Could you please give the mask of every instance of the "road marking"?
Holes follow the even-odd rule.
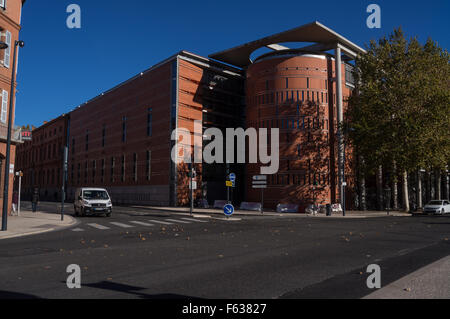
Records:
[[[84,230],[80,228],[76,228],[71,230],[74,232],[83,232]]]
[[[121,223],[115,222],[110,222],[110,224],[120,227],[125,228],[133,228],[134,226]]]
[[[154,226],[154,225],[149,223],[137,221],[132,221],[129,223],[138,224],[136,225],[146,226],[151,227],[149,226]]]
[[[149,220],[149,221],[160,224],[167,225],[171,225],[174,223],[170,223],[161,221],[153,220]]]
[[[168,219],[165,220],[176,223],[190,224],[191,222],[184,221],[180,220]]]
[[[106,230],[111,228],[105,226],[93,223],[89,224],[87,224],[88,226],[101,230]]]
[[[181,218],[181,219],[189,221],[191,221],[203,223],[207,223],[207,221],[204,221],[192,218]]]

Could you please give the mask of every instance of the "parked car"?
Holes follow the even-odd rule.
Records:
[[[424,207],[423,212],[427,214],[441,214],[441,215],[445,214],[450,213],[450,202],[446,200],[432,200],[426,205]]]
[[[98,215],[103,214],[108,217],[110,217],[112,213],[112,204],[111,199],[106,189],[96,188],[80,188],[76,190],[75,195],[74,208],[75,216]]]

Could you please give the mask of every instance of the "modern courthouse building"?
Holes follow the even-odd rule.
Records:
[[[0,207],[3,207],[4,195],[4,187],[5,173],[8,125],[10,99],[13,99],[11,133],[10,164],[14,166],[15,162],[16,147],[21,141],[20,129],[14,126],[15,95],[11,94],[11,85],[13,68],[14,50],[15,41],[19,40],[19,33],[21,29],[21,15],[22,7],[26,0],[0,0],[0,40],[3,44],[7,44],[7,48],[0,50],[0,87],[1,101],[0,124]],[[9,207],[8,212],[11,208],[12,195],[14,176],[14,170],[12,170],[9,177],[9,188],[8,197]]]
[[[172,163],[171,154],[175,142],[171,140],[172,130],[185,127],[193,133],[195,120],[203,122],[203,132],[210,127],[218,128],[224,132],[226,128],[278,128],[280,132],[280,167],[278,173],[268,176],[268,187],[264,194],[264,206],[273,208],[279,203],[298,204],[302,207],[312,203],[338,203],[345,189],[349,199],[353,196],[353,175],[351,155],[344,165],[347,188],[342,187],[344,179],[343,166],[343,144],[339,143],[338,124],[343,118],[346,97],[352,93],[353,85],[351,60],[366,51],[317,21],[300,27],[267,37],[205,57],[183,51],[90,100],[86,103],[33,131],[33,140],[17,147],[17,166],[24,174],[23,184],[25,194],[30,194],[34,187],[39,188],[42,198],[60,199],[63,176],[63,146],[68,146],[67,188],[69,200],[77,187],[107,187],[115,203],[183,206],[189,203],[188,165]],[[196,200],[207,199],[209,203],[227,198],[225,184],[227,173],[233,172],[237,175],[233,198],[234,203],[260,201],[260,190],[252,190],[252,176],[260,174],[260,164],[203,164],[194,164],[198,188],[195,192]],[[267,52],[253,58],[263,47]],[[203,141],[203,146],[210,142]]]

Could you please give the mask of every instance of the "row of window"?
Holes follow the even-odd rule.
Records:
[[[307,101],[314,102],[322,103],[327,103],[328,99],[328,93],[326,92],[313,91],[307,90],[308,91],[302,90],[303,91],[296,90],[298,91],[289,91],[273,92],[255,96],[248,99],[250,99],[249,103],[257,106],[267,104],[280,104],[290,102],[296,102],[303,103]]]
[[[152,123],[153,121],[153,117],[152,108],[148,108],[147,113],[147,122],[146,133],[148,137],[152,137],[153,127]],[[123,116],[122,121],[122,125],[121,140],[124,144],[127,140],[128,118]],[[101,135],[101,147],[105,148],[106,144],[106,125],[103,125]],[[85,136],[85,151],[89,151],[90,131],[88,129]],[[76,139],[72,137],[72,154],[76,154]]]
[[[315,173],[303,174],[274,174],[269,177],[269,185],[298,185],[302,186],[311,185],[322,185],[322,186],[330,184],[330,174],[325,174],[314,172]]]
[[[329,130],[329,123],[328,119],[314,117],[304,116],[303,117],[297,118],[273,119],[263,120],[259,122],[253,122],[249,123],[249,127],[262,128],[275,128],[293,130],[295,129],[300,130],[307,130],[316,129]]]
[[[36,163],[39,161],[52,160],[59,159],[62,149],[62,143],[57,143],[45,145],[38,149],[34,149],[27,151],[18,152],[17,161],[19,165],[25,166],[32,163]]]
[[[70,176],[72,184],[76,184],[80,185],[82,181],[86,184],[91,182],[94,183],[97,181],[97,176],[100,177],[100,182],[103,183],[109,178],[109,182],[113,183],[118,181],[125,182],[129,176],[133,182],[138,182],[139,178],[138,171],[138,166],[145,165],[145,180],[150,182],[152,173],[151,164],[151,151],[145,151],[145,161],[138,162],[138,154],[136,153],[132,154],[129,164],[128,163],[125,155],[118,157],[112,157],[108,159],[95,160],[71,165]],[[127,165],[130,165],[132,174],[127,176],[126,173],[130,171]],[[118,167],[120,171],[116,171]]]

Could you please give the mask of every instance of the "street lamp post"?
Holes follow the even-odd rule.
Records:
[[[16,68],[17,46],[24,47],[24,42],[19,40],[14,42],[14,50],[12,70],[11,84],[10,93],[10,99],[8,115],[7,143],[6,152],[5,166],[4,189],[3,203],[2,218],[2,231],[6,231],[7,229],[8,200],[9,183],[10,157],[11,139],[12,117],[12,111],[13,107],[14,95]],[[4,48],[0,43],[0,49]]]

